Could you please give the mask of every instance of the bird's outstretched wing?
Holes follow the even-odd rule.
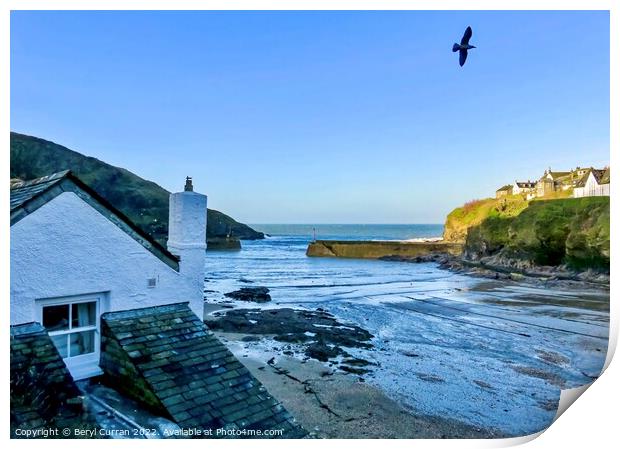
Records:
[[[468,45],[469,43],[469,41],[472,36],[472,30],[470,26],[468,26],[464,33],[464,34],[461,40],[461,45]]]
[[[459,52],[459,63],[461,67],[463,66],[467,58],[468,52],[467,50],[461,49]]]

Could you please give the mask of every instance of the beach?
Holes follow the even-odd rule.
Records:
[[[411,428],[449,437],[451,430],[474,437],[511,436],[526,435],[546,428],[554,419],[561,389],[587,384],[599,375],[606,355],[609,313],[609,290],[603,287],[553,281],[533,283],[522,280],[480,278],[439,268],[438,263],[410,263],[369,260],[305,257],[304,251],[309,239],[277,235],[262,242],[248,242],[239,253],[210,253],[207,262],[209,269],[205,287],[207,324],[214,319],[237,326],[217,334],[262,381],[284,403],[290,402],[292,414],[320,429],[316,436],[328,435],[329,429],[311,423],[330,422],[317,418],[326,412],[320,409],[314,422],[312,401],[299,404],[293,379],[281,386],[284,376],[273,368],[287,369],[303,382],[313,377],[309,365],[334,373],[317,381],[325,396],[341,394],[353,385],[368,393],[368,402],[386,404],[385,415],[373,418],[381,432],[399,437],[413,434],[400,427],[385,428],[395,415],[405,420],[422,420]],[[326,361],[315,360],[316,329],[363,329],[373,336],[362,345],[329,341]],[[239,288],[268,286],[271,300],[260,304],[228,298],[223,295]],[[283,313],[284,309],[302,311],[312,317],[305,328],[283,314],[282,323],[296,323],[294,330],[270,321],[269,315]],[[362,403],[353,404],[351,411],[356,418],[365,414]],[[314,318],[337,320],[333,322],[317,322]],[[346,433],[346,421],[341,429],[332,431]],[[273,357],[274,366],[266,364]]]
[[[366,382],[362,378],[339,372],[314,360],[301,361],[297,358],[279,354],[275,356],[275,360],[270,363],[271,354],[258,351],[247,351],[242,340],[244,334],[216,333],[252,373],[285,407],[309,433],[312,438],[496,438],[503,435],[477,427],[464,424],[452,419],[428,416],[413,410],[407,410],[386,395],[378,388]]]

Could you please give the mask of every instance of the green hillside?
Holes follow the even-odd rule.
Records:
[[[520,203],[504,203],[500,200],[486,200],[478,204],[466,213],[460,208],[451,214],[451,229],[466,228],[464,257],[471,260],[487,258],[491,264],[510,266],[555,266],[564,265],[572,269],[580,271],[590,269],[608,272],[610,261],[610,197],[585,197],[548,200],[536,200]],[[501,211],[501,204],[507,205],[505,209]],[[464,225],[466,221],[471,224],[468,228]]]
[[[489,217],[499,217],[506,218],[515,216],[528,207],[529,202],[520,196],[516,195],[499,199],[491,198],[471,201],[462,206],[455,209],[449,214],[446,220],[444,228],[444,240],[451,242],[457,242],[461,243],[465,242],[469,228],[480,224]]]
[[[168,226],[168,204],[169,192],[153,182],[144,179],[123,168],[115,167],[92,157],[88,157],[57,144],[38,138],[11,132],[10,137],[11,178],[31,179],[47,175],[51,173],[69,169],[153,237],[162,243],[166,242]],[[208,213],[207,238],[225,237],[230,231],[234,237],[242,239],[262,239],[264,235],[218,211],[209,209]]]

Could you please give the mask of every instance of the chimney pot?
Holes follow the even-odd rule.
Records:
[[[184,190],[185,191],[193,191],[193,189],[192,178],[188,176],[187,175]]]

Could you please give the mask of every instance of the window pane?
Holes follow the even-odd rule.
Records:
[[[69,352],[69,356],[72,357],[80,355],[94,352],[95,331],[94,330],[90,331],[86,331],[69,334],[70,348]]]
[[[68,348],[67,344],[68,336],[66,335],[59,335],[55,336],[51,336],[51,338],[54,344],[58,350],[62,358],[64,358],[68,357]]]
[[[49,331],[56,331],[61,330],[68,329],[69,319],[69,305],[65,304],[61,305],[47,306],[43,308],[43,326]]]
[[[82,303],[72,304],[72,328],[88,326],[94,326],[96,323],[96,302],[90,302],[86,303]]]

